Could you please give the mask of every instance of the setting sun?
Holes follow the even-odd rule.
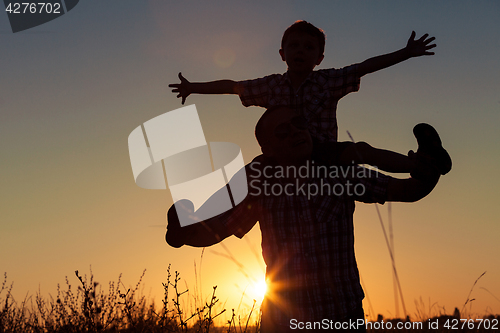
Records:
[[[267,289],[267,285],[265,280],[264,279],[260,279],[252,285],[252,297],[255,298],[256,301],[261,302],[263,299],[266,293]]]

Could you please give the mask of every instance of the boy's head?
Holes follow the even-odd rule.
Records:
[[[325,43],[326,37],[323,30],[316,27],[310,23],[303,20],[299,20],[286,29],[283,35],[281,43],[281,48],[283,49],[286,42],[291,34],[298,32],[306,33],[312,36],[317,38],[319,44],[318,44],[320,55],[324,55]]]
[[[315,66],[320,64],[324,57],[325,40],[325,36],[322,30],[305,21],[297,21],[285,31],[282,39],[281,48],[279,51],[283,61],[287,63],[289,71],[306,73],[313,70]]]

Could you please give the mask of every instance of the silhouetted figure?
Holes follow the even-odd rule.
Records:
[[[266,111],[257,124],[255,132],[265,160],[265,170],[256,159],[245,167],[250,192],[245,199],[231,210],[207,220],[184,227],[179,224],[179,215],[198,220],[190,202],[170,207],[168,214],[167,243],[174,247],[188,246],[203,247],[215,244],[232,235],[242,238],[258,221],[262,234],[262,252],[266,265],[266,279],[270,287],[262,305],[262,333],[294,332],[301,328],[312,328],[319,332],[331,327],[349,324],[348,328],[357,327],[354,331],[365,332],[362,302],[364,295],[360,282],[354,249],[353,216],[356,201],[382,204],[387,201],[413,202],[419,200],[432,191],[440,176],[435,160],[439,160],[442,156],[427,157],[418,151],[429,150],[428,144],[435,144],[440,136],[420,138],[414,171],[419,178],[397,179],[356,166],[340,172],[319,155],[312,159],[313,141],[305,123],[286,107],[273,107]],[[210,205],[210,199],[203,205]],[[320,172],[324,166],[326,173]]]

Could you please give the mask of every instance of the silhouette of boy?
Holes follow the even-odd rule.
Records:
[[[306,118],[314,144],[314,155],[328,155],[330,164],[369,164],[388,172],[411,172],[412,176],[418,177],[418,173],[412,173],[416,162],[415,154],[411,150],[408,156],[386,150],[375,148],[364,142],[337,142],[338,130],[336,115],[337,104],[340,99],[349,93],[358,91],[361,76],[392,66],[409,58],[435,54],[429,50],[437,46],[431,43],[436,39],[425,34],[415,41],[416,33],[413,31],[404,48],[391,53],[370,58],[358,64],[354,64],[340,69],[329,69],[313,70],[324,59],[325,33],[307,21],[297,21],[284,31],[279,54],[289,69],[283,74],[273,74],[260,78],[242,81],[222,80],[207,82],[190,82],[179,73],[180,83],[168,85],[177,96],[182,98],[182,105],[190,94],[237,94],[244,106],[259,106],[265,108],[280,105],[289,107],[293,112]],[[432,127],[426,127],[425,131],[421,128],[414,128],[414,133],[433,137],[434,146],[439,147],[434,150],[427,150],[427,158],[433,159],[435,166],[443,176],[451,169],[451,160],[448,154],[441,146],[439,137]]]

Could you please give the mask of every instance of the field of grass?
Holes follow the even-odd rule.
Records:
[[[169,266],[167,280],[163,283],[164,293],[162,303],[158,307],[154,302],[140,295],[139,289],[144,273],[133,288],[126,288],[119,277],[117,281],[104,286],[95,281],[91,271],[89,278],[75,271],[79,284],[75,289],[69,282],[67,277],[65,287],[58,286],[56,294],[45,298],[39,293],[33,296],[27,296],[21,303],[13,299],[11,292],[13,284],[9,284],[5,273],[0,289],[0,333],[20,332],[25,333],[62,333],[101,332],[105,333],[122,332],[136,332],[223,333],[258,333],[260,321],[259,310],[255,304],[249,313],[237,313],[232,309],[229,316],[231,320],[221,320],[222,314],[226,314],[216,295],[216,286],[209,300],[201,300],[197,297],[189,294],[188,289],[181,289],[179,283],[182,279],[177,271],[172,274]],[[369,332],[500,332],[500,315],[491,315],[480,318],[470,316],[464,312],[468,299],[461,312],[456,308],[453,315],[448,315],[439,310],[436,312],[430,305],[426,308],[422,300],[417,304],[417,311],[412,322],[408,316],[405,320],[399,319],[385,319],[380,314],[376,321],[369,322],[367,327]],[[194,299],[194,304],[188,303],[186,299]]]
[[[224,326],[215,327],[214,323],[220,315],[227,311],[220,306],[214,286],[212,296],[207,300],[194,299],[195,308],[191,305],[189,311],[186,299],[190,291],[180,289],[181,276],[177,271],[172,275],[169,266],[167,280],[163,283],[164,295],[161,305],[157,306],[154,302],[139,294],[139,289],[144,273],[133,288],[126,288],[121,281],[121,274],[117,282],[110,282],[106,287],[95,281],[91,271],[89,279],[76,271],[75,273],[80,283],[75,289],[67,278],[64,288],[59,285],[55,295],[50,295],[46,298],[39,294],[28,296],[21,302],[14,300],[11,294],[13,284],[8,284],[6,272],[0,288],[0,333],[65,333],[98,332],[108,333],[119,332],[149,332],[153,333],[160,332],[191,333],[219,332],[250,333],[259,331],[259,323],[255,315],[260,310],[254,307],[249,314],[241,315],[232,310],[231,318]]]

